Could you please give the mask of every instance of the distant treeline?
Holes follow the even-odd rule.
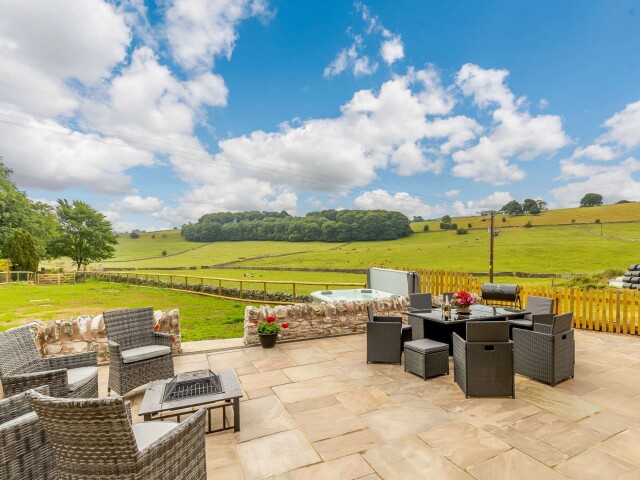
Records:
[[[408,219],[403,213],[380,210],[324,210],[319,212],[310,212],[304,217],[291,216],[286,212],[259,212],[255,211],[235,213],[213,213],[202,216],[197,223],[184,224],[181,234],[186,241],[232,241],[257,240],[303,242],[312,241],[339,242],[375,240],[390,240],[408,236],[412,233]]]

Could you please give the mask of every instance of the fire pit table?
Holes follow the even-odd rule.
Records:
[[[206,433],[212,433],[232,429],[236,432],[240,430],[240,409],[239,400],[243,395],[241,388],[233,371],[212,372],[208,370],[200,370],[178,374],[172,378],[154,381],[149,384],[143,398],[139,411],[139,415],[144,417],[144,421],[157,420],[176,417],[179,423],[181,415],[192,414],[197,406],[207,405],[207,414],[208,428]],[[212,422],[211,411],[222,408],[223,427],[216,429],[212,428]],[[226,408],[233,406],[234,418],[233,425],[227,425]]]

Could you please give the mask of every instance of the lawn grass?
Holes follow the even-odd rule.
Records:
[[[166,289],[132,286],[94,281],[90,280],[83,283],[64,285],[30,285],[18,284],[0,285],[0,316],[0,332],[36,319],[47,320],[63,320],[83,314],[95,315],[107,310],[151,306],[155,309],[168,310],[179,307],[182,336],[184,341],[191,341],[207,339],[241,337],[243,333],[243,324],[245,303],[178,292]]]

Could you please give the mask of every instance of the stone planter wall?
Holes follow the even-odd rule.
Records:
[[[282,330],[278,338],[282,340],[288,340],[320,337],[352,333],[362,333],[366,331],[367,309],[368,301],[341,301],[334,303],[304,303],[277,307],[262,306],[258,307],[250,306],[245,307],[244,328],[244,344],[259,344],[259,338],[257,332],[257,323],[265,321],[268,316],[275,316],[280,324],[285,323],[290,327]],[[408,307],[408,299],[404,297],[395,297],[372,301],[376,315],[389,316],[400,316]]]
[[[37,347],[43,357],[63,355],[91,351],[97,351],[99,365],[108,363],[108,341],[103,318],[100,314],[94,317],[85,314],[69,320],[55,320],[47,322],[36,320],[30,324],[33,336]],[[154,323],[159,326],[156,332],[173,334],[174,341],[172,350],[174,354],[181,353],[181,340],[179,316],[179,309],[175,309],[166,312],[159,310],[154,312]]]

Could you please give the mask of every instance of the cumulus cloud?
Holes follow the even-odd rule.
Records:
[[[173,56],[179,64],[190,70],[210,70],[213,66],[215,57],[222,55],[230,60],[237,38],[237,26],[244,19],[255,16],[265,19],[272,15],[265,0],[220,0],[216,1],[202,0],[173,0],[166,13],[167,35]]]
[[[410,218],[414,216],[431,216],[438,210],[427,204],[417,197],[405,192],[400,192],[392,194],[382,189],[364,192],[354,199],[354,207],[358,209],[364,209],[369,210],[380,209],[392,211],[398,211],[404,214]]]
[[[507,203],[513,200],[513,198],[509,192],[503,191],[497,191],[483,199],[466,201],[467,202],[459,201],[455,201],[453,205],[453,209],[456,215],[463,216],[477,215],[479,212],[487,210],[498,210]]]
[[[615,114],[603,123],[610,130],[598,139],[598,143],[612,143],[628,150],[640,145],[640,100],[627,105],[622,111]]]
[[[445,191],[445,196],[449,197],[456,196],[460,193],[460,190],[458,189],[452,189],[454,190],[450,190],[446,192]]]
[[[496,107],[492,113],[494,124],[488,134],[481,137],[476,145],[456,152],[451,156],[456,164],[453,169],[453,174],[458,177],[471,178],[478,182],[487,182],[497,185],[504,184],[523,179],[527,173],[512,160],[529,160],[542,156],[550,156],[569,144],[570,140],[563,130],[561,118],[555,115],[542,115],[534,116],[524,110],[526,98],[517,98],[504,83],[508,74],[507,70],[484,69],[474,64],[466,64],[459,71],[456,78],[456,83],[464,95],[472,98],[473,103],[482,109]]]
[[[594,169],[591,165],[572,163],[563,165],[564,178],[581,178],[583,179],[552,189],[551,192],[558,201],[560,207],[574,207],[579,205],[580,200],[586,193],[595,192],[601,194],[604,198],[606,203],[612,203],[623,199],[634,201],[640,200],[640,184],[638,180],[640,169],[640,161],[634,158],[629,158],[616,165],[601,165]]]
[[[109,208],[121,213],[129,213],[142,214],[153,213],[161,210],[164,202],[159,198],[152,196],[143,197],[138,195],[129,195],[118,201],[111,204]]]
[[[46,122],[30,119],[18,125],[7,126],[0,129],[0,143],[5,161],[14,171],[15,181],[22,187],[29,187],[55,191],[71,188],[85,187],[100,193],[111,194],[128,192],[131,188],[131,178],[125,173],[128,169],[138,166],[150,167],[155,163],[151,153],[132,147],[120,139],[105,137],[95,134],[84,134],[70,129],[54,122]]]
[[[402,41],[399,35],[391,35],[388,39],[383,41],[380,50],[380,54],[385,62],[390,65],[404,58],[404,46]]]

